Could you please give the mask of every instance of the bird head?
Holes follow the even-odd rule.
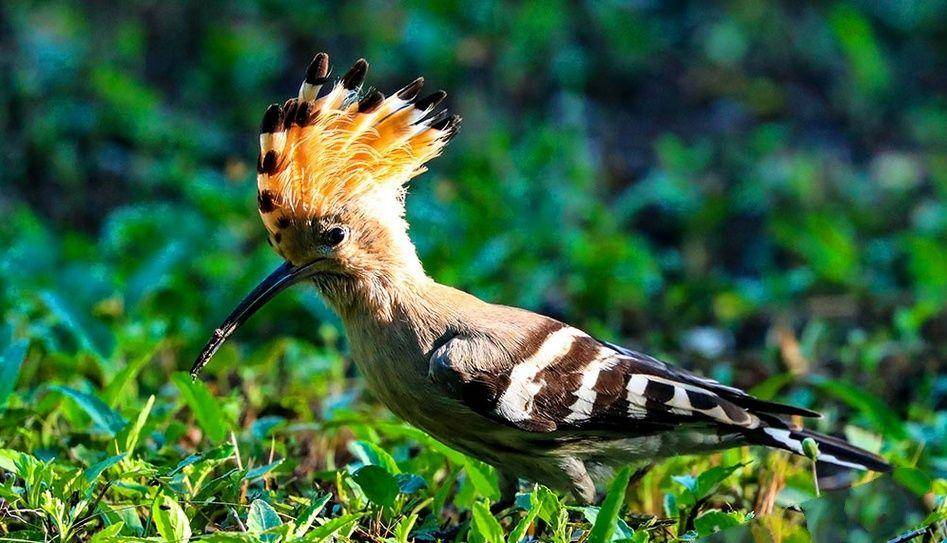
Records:
[[[313,58],[297,97],[268,107],[261,122],[257,204],[270,245],[287,261],[255,288],[216,331],[192,369],[195,374],[234,330],[268,300],[287,287],[305,279],[312,279],[330,296],[353,291],[353,285],[388,285],[406,276],[424,274],[407,233],[404,202],[407,182],[424,171],[426,162],[438,155],[457,130],[460,119],[436,108],[446,95],[442,90],[419,99],[423,78],[418,78],[389,97],[376,90],[360,92],[369,64],[362,58],[324,93],[320,92],[329,80],[329,57],[323,52]]]

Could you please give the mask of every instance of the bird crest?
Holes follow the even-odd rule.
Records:
[[[360,92],[369,64],[362,58],[321,97],[320,92],[328,81],[330,70],[328,54],[318,53],[309,66],[297,97],[269,106],[262,119],[258,168],[258,205],[265,225],[272,236],[294,223],[301,224],[349,207],[378,208],[403,217],[405,186],[410,179],[424,171],[426,162],[437,156],[457,130],[460,118],[435,109],[447,94],[441,90],[419,99],[423,78],[418,78],[389,97],[374,89],[364,94]]]

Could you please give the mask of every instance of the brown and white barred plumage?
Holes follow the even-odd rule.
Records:
[[[436,350],[432,358],[431,377],[483,415],[530,432],[599,431],[616,432],[655,431],[692,424],[708,424],[743,435],[748,442],[772,446],[802,454],[802,439],[809,436],[822,437],[791,426],[777,415],[820,416],[813,411],[754,398],[740,390],[672,367],[649,356],[598,340],[579,330],[547,318],[509,368],[492,367],[489,372],[466,367],[448,353],[449,347]],[[886,465],[879,457],[827,438],[819,460],[847,467],[862,469],[883,469]]]
[[[859,469],[888,470],[885,460],[838,439],[790,426],[781,416],[818,416],[812,411],[757,399],[742,391],[693,374],[637,352],[597,340],[576,328],[525,310],[487,303],[453,288],[436,283],[425,274],[407,233],[403,204],[404,187],[455,133],[459,118],[432,112],[445,95],[442,91],[417,101],[421,78],[387,99],[376,91],[357,98],[368,64],[361,59],[324,97],[317,97],[329,74],[328,56],[320,54],[313,60],[297,98],[267,110],[262,124],[258,203],[263,221],[277,251],[289,261],[256,289],[219,328],[194,366],[195,374],[232,331],[270,297],[301,277],[312,280],[343,319],[354,359],[373,393],[399,416],[454,447],[494,465],[508,480],[521,477],[572,491],[584,502],[594,498],[593,477],[620,465],[747,444],[764,445],[802,454],[802,440],[809,436],[819,442],[821,461]],[[337,241],[341,227],[348,233],[344,242]]]

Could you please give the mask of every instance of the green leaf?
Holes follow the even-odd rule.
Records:
[[[671,493],[665,493],[662,504],[665,515],[670,518],[677,518],[679,514],[680,509],[677,502],[677,498],[675,494]]]
[[[775,238],[790,251],[798,253],[805,259],[811,269],[827,280],[844,284],[854,281],[858,274],[859,256],[859,248],[852,228],[844,215],[832,215],[821,213],[791,215],[784,220],[776,220],[773,226]]]
[[[15,387],[23,361],[24,362],[28,349],[30,343],[26,340],[17,340],[5,348],[0,358],[0,407],[4,406],[8,397]]]
[[[588,543],[606,543],[610,542],[618,521],[621,508],[624,502],[626,490],[631,476],[631,468],[627,466],[621,469],[609,487],[607,495],[600,508],[588,538]]]
[[[392,474],[397,476],[401,471],[393,457],[386,451],[377,445],[373,443],[365,441],[355,441],[350,444],[350,448],[363,464],[370,464],[379,466],[385,469]]]
[[[450,495],[453,490],[461,469],[460,467],[455,466],[444,479],[438,488],[433,492],[433,501],[431,505],[431,509],[437,517],[442,513]]]
[[[89,543],[105,543],[110,541],[118,536],[124,526],[123,521],[118,521],[117,523],[107,526],[92,536]]]
[[[708,536],[718,531],[742,525],[748,520],[747,514],[736,512],[728,513],[716,510],[712,510],[704,513],[697,517],[694,522],[694,526],[698,533],[699,537]],[[752,513],[748,516],[752,519]]]
[[[112,436],[121,431],[128,422],[117,413],[96,397],[73,389],[68,387],[57,385],[52,385],[48,389],[60,393],[74,401],[92,420],[96,427]]]
[[[111,380],[104,388],[101,395],[104,402],[113,408],[117,406],[119,400],[125,396],[125,391],[128,385],[132,383],[143,368],[153,359],[157,346],[147,353],[136,358],[131,362],[125,365]]]
[[[492,501],[497,501],[500,497],[500,493],[496,475],[490,466],[482,462],[469,458],[465,462],[464,467],[468,478],[478,495],[485,497]]]
[[[924,527],[939,522],[947,521],[947,508],[941,507],[941,508],[932,512],[920,523],[919,527]]]
[[[857,447],[873,452],[877,453],[882,450],[883,438],[877,434],[853,425],[846,425],[844,429],[844,434],[849,443]]]
[[[251,481],[261,477],[281,465],[284,461],[284,459],[280,459],[273,462],[250,470],[245,474],[243,478]]]
[[[547,488],[541,486],[536,490],[535,494],[538,498],[539,504],[539,517],[549,525],[553,525],[557,524],[558,520],[564,509],[562,504],[556,494]]]
[[[422,430],[403,424],[394,424],[392,425],[379,425],[380,429],[388,431],[391,435],[405,437],[409,438],[445,456],[451,463],[456,465],[465,466],[473,460],[465,455],[447,446],[433,438]]]
[[[906,467],[896,467],[893,473],[893,478],[903,486],[918,496],[922,496],[926,494],[930,491],[932,483],[931,477],[919,469]]]
[[[145,405],[140,412],[135,422],[129,429],[124,441],[125,446],[124,449],[129,454],[133,452],[138,443],[140,434],[155,402],[155,395],[150,395]]]
[[[168,283],[168,277],[175,267],[187,254],[180,241],[172,241],[157,251],[141,264],[134,274],[127,280],[124,292],[127,307],[134,307],[151,294],[158,291]]]
[[[170,377],[181,393],[182,397],[193,413],[203,431],[212,441],[219,442],[225,438],[230,427],[221,407],[204,382],[193,380],[189,374],[182,372],[176,372]]]
[[[76,310],[66,299],[51,291],[44,291],[39,295],[52,314],[56,316],[59,320],[75,337],[81,348],[96,355],[102,360],[108,359],[111,354],[113,345],[113,338],[111,332],[87,313]]]
[[[537,492],[535,491],[529,494],[530,502],[529,507],[525,515],[511,531],[508,537],[508,543],[519,543],[525,536],[527,531],[539,514],[542,506],[542,501]]]
[[[877,430],[897,439],[906,439],[907,433],[905,425],[889,407],[876,397],[856,387],[844,382],[816,376],[811,376],[810,380],[814,385],[824,392],[842,401],[857,410],[869,420]]]
[[[36,470],[43,462],[28,454],[11,449],[0,449],[0,468],[12,473],[17,476],[25,479],[30,471]]]
[[[947,496],[947,479],[941,478],[937,478],[932,480],[931,487],[931,491],[935,494],[939,496]]]
[[[394,529],[394,539],[399,543],[409,543],[409,536],[418,518],[418,514],[411,514],[402,518]]]
[[[616,528],[611,537],[612,542],[624,541],[635,538],[635,532],[622,518],[618,518],[616,524]],[[588,522],[594,525],[600,511],[599,507],[590,506],[582,508],[583,514]]]
[[[797,376],[790,373],[783,373],[774,375],[764,380],[751,388],[749,392],[754,396],[764,400],[775,400],[778,393],[784,388],[797,380]]]
[[[371,502],[377,505],[388,507],[393,507],[395,499],[399,491],[399,489],[396,478],[382,467],[374,465],[368,465],[360,468],[353,474],[353,478]]]
[[[107,523],[111,525],[118,524],[123,525],[122,532],[126,535],[140,536],[144,534],[144,528],[138,515],[137,509],[133,507],[119,506],[113,507],[105,502],[99,504],[100,512]]]
[[[418,475],[409,473],[401,473],[395,476],[398,483],[400,492],[404,494],[412,494],[422,489],[427,487],[427,481],[422,477]]]
[[[703,498],[711,494],[720,483],[727,478],[737,470],[745,466],[747,464],[738,464],[731,466],[719,466],[708,469],[695,478],[689,475],[671,477],[673,480],[683,485],[687,489],[687,493],[678,500],[678,506],[691,506]]]
[[[172,476],[179,472],[188,466],[204,461],[208,461],[216,464],[224,460],[233,456],[234,450],[231,444],[226,444],[201,453],[192,454],[180,461],[177,465],[168,475]]]
[[[870,95],[881,93],[889,86],[891,78],[890,68],[880,45],[874,33],[872,22],[855,7],[838,2],[829,13],[828,22],[845,55],[849,67],[860,90]]]
[[[257,498],[251,503],[247,519],[247,530],[252,533],[260,533],[282,525],[282,522],[273,508],[266,502]],[[265,541],[272,541],[276,539],[275,535],[270,534],[270,537],[261,537]]]
[[[186,543],[190,538],[192,534],[188,518],[176,500],[166,495],[161,495],[155,499],[152,509],[152,517],[157,531],[164,539],[168,543]]]
[[[84,471],[83,474],[87,482],[94,483],[102,473],[111,467],[119,463],[126,455],[124,454],[115,455],[105,459],[91,466]]]
[[[313,500],[299,512],[297,516],[295,534],[297,538],[305,535],[326,504],[332,498],[331,494],[327,494]]]
[[[503,530],[501,526],[491,513],[487,504],[477,501],[473,506],[472,510],[471,535],[470,540],[473,541],[487,543],[503,543]]]
[[[689,491],[693,493],[696,492],[697,484],[697,478],[690,474],[685,474],[683,475],[676,475],[671,477],[672,480],[685,487]]]
[[[350,530],[361,517],[361,515],[356,513],[342,515],[332,519],[321,525],[311,530],[306,536],[304,541],[309,542],[320,542],[334,536],[340,532],[346,532]]]
[[[211,543],[260,543],[261,538],[253,534],[241,532],[215,532],[203,537],[199,540],[202,542]]]

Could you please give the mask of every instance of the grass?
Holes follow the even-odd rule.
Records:
[[[0,132],[0,476],[0,539],[18,540],[461,541],[687,541],[709,535],[711,541],[938,541],[947,536],[947,102],[943,89],[943,11],[936,4],[837,2],[822,8],[759,4],[593,2],[456,3],[286,2],[126,2],[121,9],[59,2],[0,4]],[[308,288],[298,287],[275,299],[221,350],[199,382],[182,373],[226,311],[279,261],[264,241],[255,208],[255,132],[265,105],[294,92],[304,65],[319,50],[328,50],[340,67],[363,55],[373,63],[368,81],[383,90],[395,89],[422,73],[466,120],[452,145],[412,187],[407,211],[425,268],[435,278],[492,301],[533,309],[771,399],[816,409],[826,416],[812,424],[884,455],[896,468],[891,476],[818,472],[819,499],[808,460],[753,448],[661,461],[648,472],[622,471],[597,507],[577,507],[569,497],[525,483],[514,507],[491,513],[498,492],[492,468],[443,446],[382,409],[353,368],[341,324]]]
[[[523,486],[515,506],[494,517],[489,508],[499,496],[493,468],[452,450],[394,418],[372,400],[344,353],[338,325],[326,320],[315,330],[306,327],[322,308],[299,306],[315,296],[302,288],[282,302],[304,333],[274,334],[255,328],[261,340],[252,349],[238,341],[225,346],[201,381],[182,372],[207,327],[182,311],[167,312],[207,286],[183,280],[194,267],[219,288],[247,281],[213,278],[213,252],[186,264],[166,248],[125,271],[123,254],[100,260],[110,244],[124,245],[121,235],[147,238],[151,223],[164,224],[161,213],[121,213],[99,241],[52,234],[28,210],[19,211],[11,229],[20,233],[7,250],[4,269],[12,311],[2,347],[4,380],[0,459],[3,536],[15,539],[160,538],[164,540],[319,541],[334,538],[357,540],[587,541],[684,541],[746,524],[780,541],[807,541],[804,517],[781,509],[813,498],[816,491],[807,460],[757,449],[736,449],[705,457],[679,457],[659,463],[625,490],[630,471],[621,472],[600,507],[578,507],[568,498],[541,487]],[[928,476],[943,450],[942,444],[922,446],[917,436],[939,430],[925,425],[923,411],[914,411],[915,422],[903,421],[872,395],[841,380],[784,374],[771,377],[755,389],[763,397],[792,392],[827,406],[828,427],[839,423],[836,407],[848,406],[847,436],[864,447],[881,451],[897,465],[894,491],[910,496],[902,517],[881,522],[885,529],[943,528],[945,480]],[[780,356],[805,358],[806,347],[785,331]],[[262,321],[284,322],[279,309],[267,309]],[[862,353],[872,346],[856,340],[846,348]],[[856,508],[876,495],[847,497]],[[826,333],[806,328],[802,341],[817,341],[811,336]],[[864,473],[855,480],[868,482],[876,476]],[[111,289],[97,278],[115,278]]]

